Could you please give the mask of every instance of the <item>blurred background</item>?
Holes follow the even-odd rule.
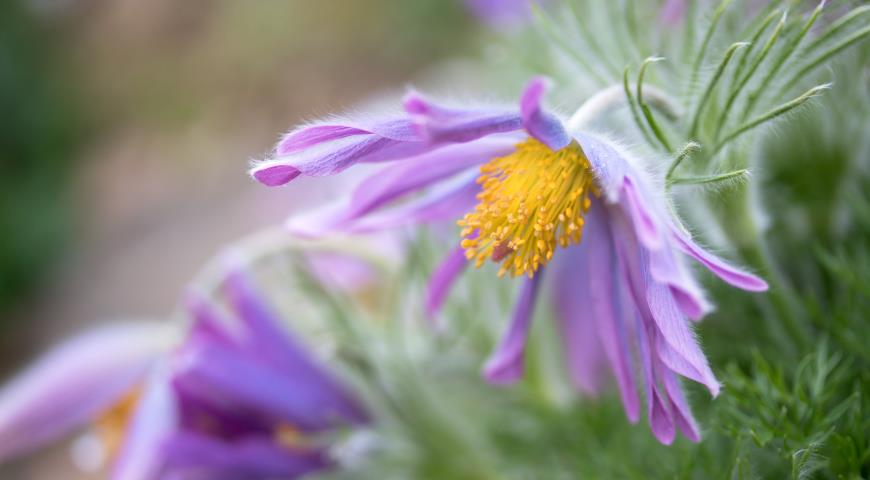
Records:
[[[383,0],[314,2],[301,0],[242,2],[212,0],[5,0],[0,3],[0,282],[0,373],[2,379],[56,341],[99,322],[133,318],[162,318],[171,311],[184,285],[221,246],[335,193],[316,181],[302,182],[293,189],[268,190],[246,176],[247,161],[267,153],[281,132],[306,119],[349,108],[374,92],[390,93],[422,75],[423,67],[462,53],[474,34],[474,23],[459,0]],[[70,460],[69,445],[63,445],[0,469],[0,479],[83,479]]]

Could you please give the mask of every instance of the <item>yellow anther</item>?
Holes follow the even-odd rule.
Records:
[[[576,142],[558,151],[554,151],[537,140],[530,139],[519,144],[515,152],[507,156],[493,159],[481,167],[478,181],[482,190],[477,196],[479,204],[458,223],[462,230],[462,247],[466,249],[466,257],[480,267],[487,258],[500,263],[499,276],[509,273],[513,276],[532,275],[551,260],[555,249],[579,243],[584,216],[591,204],[590,194],[596,193],[591,166]]]

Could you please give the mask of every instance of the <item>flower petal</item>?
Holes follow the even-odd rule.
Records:
[[[465,256],[465,250],[461,247],[457,247],[453,249],[436,269],[432,275],[427,286],[425,302],[425,309],[427,314],[430,319],[434,319],[440,310],[451,288],[460,274],[463,272],[469,263]]]
[[[367,415],[355,399],[326,369],[321,367],[302,345],[292,337],[290,332],[281,326],[281,321],[267,305],[259,298],[250,281],[240,270],[229,274],[226,284],[226,290],[234,310],[249,330],[251,336],[247,345],[247,353],[265,358],[274,370],[252,371],[252,375],[260,375],[264,378],[271,377],[273,373],[292,381],[290,391],[304,391],[299,398],[304,404],[310,396],[320,403],[319,409],[328,410],[331,415],[338,414],[348,421],[363,422],[367,420]],[[248,369],[252,366],[243,362],[237,365],[242,369]],[[259,386],[251,385],[253,393]]]
[[[271,441],[257,438],[250,438],[235,442],[226,442],[219,439],[188,432],[180,432],[167,440],[162,451],[166,457],[168,474],[178,476],[173,478],[206,478],[210,480],[227,480],[273,478],[295,478],[328,467],[330,463],[325,454],[318,450],[302,450],[286,448]]]
[[[154,323],[131,323],[105,327],[76,337],[56,348],[5,386],[0,395],[0,459],[6,459],[27,452],[70,433],[90,421],[117,401],[143,379],[156,360],[169,346],[171,340],[165,326]]]
[[[350,206],[346,214],[348,221],[369,213],[401,196],[425,187],[497,157],[509,154],[515,150],[516,140],[509,137],[486,138],[470,143],[449,146],[385,168],[364,180],[357,186],[351,197]]]
[[[712,273],[731,285],[744,290],[758,292],[768,290],[768,284],[762,279],[754,275],[729,264],[725,261],[702,248],[690,238],[675,228],[671,228],[672,235],[676,242],[677,247],[681,249],[686,254],[691,256],[708,268]]]
[[[164,466],[164,460],[160,452],[163,443],[178,426],[177,408],[169,382],[167,372],[159,368],[151,378],[142,396],[124,440],[120,453],[112,469],[111,478],[117,480],[150,480],[158,477]]]
[[[672,372],[663,368],[661,374],[666,393],[671,404],[676,424],[682,433],[690,440],[694,442],[699,442],[701,438],[697,423],[686,400],[678,380]]]
[[[590,291],[593,284],[590,280],[589,264],[591,249],[585,244],[566,250],[553,266],[554,286],[554,301],[558,318],[569,375],[572,382],[580,391],[592,395],[598,395],[603,388],[606,358],[598,335],[596,322],[598,315],[591,307]],[[595,278],[594,282],[606,282],[607,279]],[[611,323],[612,318],[602,319],[603,323]]]
[[[484,370],[484,376],[488,382],[495,384],[509,384],[519,380],[523,373],[523,367],[525,348],[541,279],[544,271],[540,270],[533,278],[525,280],[522,285],[519,298],[515,307],[513,317],[506,333],[498,346],[486,363]]]
[[[640,414],[640,404],[635,385],[630,348],[627,343],[628,324],[636,322],[636,309],[631,308],[622,301],[626,297],[614,273],[618,271],[618,260],[604,209],[601,205],[593,205],[587,214],[586,233],[584,240],[589,251],[589,276],[587,286],[589,290],[591,311],[594,313],[597,332],[616,380],[626,415],[631,422],[637,422]]]
[[[656,366],[657,362],[651,347],[651,337],[656,337],[657,333],[652,325],[638,327],[639,346],[642,368],[644,373],[648,407],[648,418],[653,435],[663,444],[670,445],[673,441],[676,434],[673,416],[664,399],[664,395],[656,381]]]
[[[555,151],[567,146],[572,140],[564,128],[560,120],[554,116],[544,111],[541,105],[544,96],[550,85],[548,79],[539,76],[532,79],[527,85],[522,95],[520,103],[520,111],[522,119],[522,125],[529,134]]]

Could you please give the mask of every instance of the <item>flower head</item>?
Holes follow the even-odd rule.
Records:
[[[638,420],[640,404],[634,371],[639,370],[646,392],[648,416],[654,435],[665,444],[671,442],[677,429],[695,441],[700,435],[677,380],[678,375],[703,384],[715,396],[720,389],[688,321],[702,318],[711,307],[680,254],[694,258],[726,282],[744,290],[761,291],[768,287],[763,280],[705,251],[678,227],[653,191],[648,177],[616,143],[589,132],[565,130],[561,121],[540,106],[548,82],[536,77],[525,89],[518,108],[449,108],[430,101],[414,92],[405,97],[405,113],[380,125],[401,125],[402,135],[354,122],[316,124],[289,133],[272,158],[254,165],[252,175],[268,185],[286,183],[299,175],[334,174],[358,162],[393,162],[354,190],[350,207],[290,225],[311,235],[331,230],[364,231],[410,222],[453,221],[461,225],[459,244],[432,276],[427,301],[428,312],[435,315],[466,264],[500,263],[499,274],[526,275],[515,309],[504,337],[484,367],[484,376],[493,383],[511,383],[522,377],[524,350],[535,305],[544,276],[552,277],[554,299],[565,342],[566,360],[577,388],[592,394],[599,392],[606,364],[617,384],[629,420]],[[433,185],[434,189],[394,208],[383,208],[409,193]],[[287,139],[311,139],[290,149],[285,148]],[[317,132],[341,132],[340,138],[321,135]],[[377,152],[369,145],[390,145]]]
[[[112,479],[198,478],[293,478],[330,466],[328,433],[346,425],[362,425],[368,417],[356,398],[281,325],[281,319],[260,297],[245,274],[235,270],[224,283],[231,314],[223,313],[214,301],[192,291],[187,306],[193,321],[182,342],[174,348],[165,327],[146,325],[116,326],[83,335],[57,348],[0,392],[0,461],[27,452],[91,424],[102,442],[105,451],[112,460]]]

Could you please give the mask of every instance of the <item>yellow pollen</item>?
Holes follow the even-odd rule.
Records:
[[[136,387],[128,392],[116,403],[100,415],[93,424],[96,432],[108,454],[109,458],[113,458],[118,454],[141,394],[140,387]]]
[[[529,139],[517,145],[516,151],[507,156],[493,159],[481,167],[481,174],[477,181],[482,187],[475,210],[457,222],[461,229],[461,245],[465,250],[466,258],[479,268],[488,258],[501,265],[499,277],[509,272],[512,276],[527,275],[531,278],[539,268],[550,261],[557,247],[564,247],[581,242],[584,216],[591,204],[591,195],[597,195],[590,165],[578,144],[574,143],[558,151],[554,151],[537,140]]]

